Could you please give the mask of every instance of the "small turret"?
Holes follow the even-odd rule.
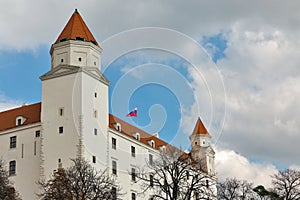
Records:
[[[207,173],[211,175],[215,174],[214,161],[214,157],[215,153],[212,147],[211,146],[211,137],[201,120],[202,119],[198,118],[192,134],[189,138],[190,138],[192,149],[190,153],[192,157],[192,159],[199,163],[202,170]]]

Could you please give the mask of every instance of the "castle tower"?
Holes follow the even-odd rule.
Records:
[[[192,148],[191,152],[190,152],[193,159],[199,163],[202,170],[206,172],[210,175],[214,175],[215,174],[215,170],[214,163],[215,153],[212,147],[211,146],[211,137],[201,120],[202,119],[198,118],[192,134],[189,138],[190,138]]]
[[[101,52],[102,50],[80,15],[76,9],[61,33],[55,42],[51,47],[50,54],[52,59],[51,64],[51,70],[39,78],[42,80],[42,113],[41,117],[42,127],[41,167],[41,174],[47,177],[58,167],[68,167],[71,163],[71,159],[80,156],[95,164],[99,168],[106,165],[105,150],[106,152],[106,139],[108,123],[108,89],[109,83],[100,71],[101,67]]]

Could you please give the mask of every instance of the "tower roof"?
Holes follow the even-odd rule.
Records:
[[[208,132],[201,120],[199,117],[196,123],[195,127],[192,134],[208,134]]]
[[[79,40],[84,41],[91,42],[96,45],[99,46],[96,40],[90,31],[85,23],[76,8],[75,11],[71,17],[61,33],[55,42],[55,44],[56,44],[63,41],[70,40]]]

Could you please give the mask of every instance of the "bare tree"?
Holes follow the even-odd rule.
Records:
[[[39,184],[42,188],[42,192],[38,196],[45,200],[52,199],[56,199],[87,200],[114,199],[118,199],[118,196],[120,196],[120,187],[116,185],[114,179],[108,176],[107,171],[96,171],[86,160],[79,159],[72,160],[74,164],[70,167],[65,170],[63,168],[59,168],[53,175],[52,179],[51,179],[46,182],[39,182]]]
[[[256,187],[252,190],[255,192],[256,192],[258,199],[263,200],[283,200],[283,198],[280,198],[279,195],[272,191],[268,191],[264,186],[260,185]]]
[[[255,197],[255,195],[252,189],[252,183],[250,183],[245,180],[239,180],[235,178],[228,178],[224,181],[220,182],[217,183],[218,197],[218,199],[223,200],[241,200],[254,199]]]
[[[150,160],[148,161],[146,166],[139,168],[136,174],[137,178],[145,192],[145,191],[149,191],[152,195],[152,199],[161,199],[184,200],[189,200],[193,197],[197,199],[208,199],[212,197],[216,192],[214,182],[208,175],[200,170],[200,166],[195,162],[191,160],[190,156],[177,149],[173,149],[167,153],[161,152],[156,159]]]
[[[3,200],[19,200],[20,198],[14,187],[13,187],[11,182],[9,181],[9,177],[8,173],[5,168],[4,165],[4,161],[2,160],[0,160],[0,199]]]
[[[299,170],[291,169],[286,169],[288,170],[280,171],[272,176],[272,182],[273,188],[277,193],[281,197],[282,197],[286,200],[299,200],[300,198],[300,172]]]

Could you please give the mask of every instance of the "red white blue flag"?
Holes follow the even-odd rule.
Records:
[[[135,107],[131,112],[126,115],[128,117],[137,117],[137,107]]]

